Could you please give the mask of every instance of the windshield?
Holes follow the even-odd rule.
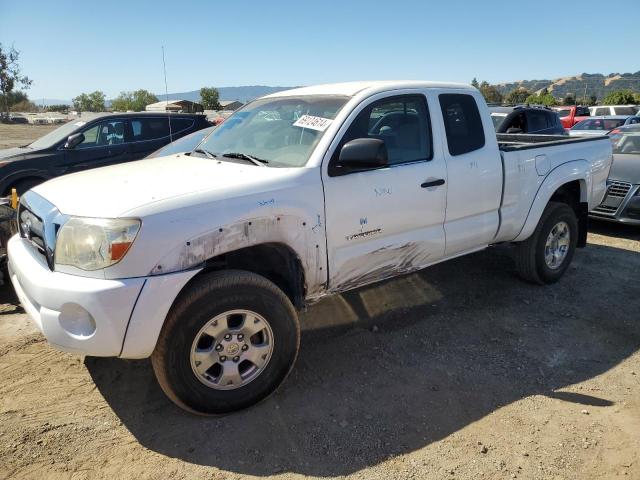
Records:
[[[171,155],[179,153],[189,152],[195,149],[207,135],[208,135],[217,127],[209,127],[192,133],[173,142],[155,151],[145,158],[153,158]]]
[[[563,109],[561,110],[557,110],[557,112],[560,118],[563,118],[569,116],[571,112],[572,111],[567,109]]]
[[[87,123],[84,121],[78,120],[74,120],[65,124],[41,137],[32,143],[28,145],[29,148],[34,149],[41,149],[48,148],[56,144],[62,140],[65,139],[75,131]]]
[[[276,167],[300,167],[306,164],[313,150],[332,121],[350,97],[330,95],[314,95],[308,96],[266,98],[252,102],[236,112],[217,128],[198,148],[219,156],[226,154],[243,154],[265,161],[265,166]]]
[[[610,139],[612,143],[614,154],[633,154],[640,155],[640,130],[630,131],[622,131],[621,129],[617,129],[610,133]]]
[[[494,128],[497,130],[506,117],[507,115],[508,114],[496,113],[491,113],[491,118],[493,122]]]

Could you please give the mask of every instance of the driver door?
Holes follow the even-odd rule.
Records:
[[[108,119],[93,125],[82,131],[85,139],[73,149],[65,151],[66,174],[79,171],[123,162],[129,160],[128,146],[126,142],[127,120],[121,119]]]
[[[425,95],[414,90],[401,95],[379,94],[368,99],[353,112],[334,140],[331,158],[323,175],[329,269],[329,290],[346,290],[421,268],[442,258],[445,247],[444,225],[446,192],[446,166],[439,146],[433,146],[430,117]],[[388,152],[388,166],[363,171],[339,172],[339,153],[344,143],[357,138],[377,138],[383,140]]]

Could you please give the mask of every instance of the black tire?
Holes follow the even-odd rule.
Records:
[[[578,236],[578,221],[574,210],[568,204],[552,201],[547,205],[533,234],[525,241],[516,243],[515,261],[518,274],[523,279],[529,282],[541,285],[557,282],[564,274],[571,262],[576,248]],[[545,247],[547,239],[551,231],[559,222],[565,222],[569,228],[570,238],[568,250],[561,264],[556,268],[550,268],[545,260]]]
[[[194,413],[206,415],[218,415],[249,407],[266,398],[283,382],[294,365],[299,348],[300,330],[297,314],[289,298],[273,283],[260,275],[243,271],[226,270],[207,274],[195,279],[179,297],[172,307],[163,326],[151,360],[156,377],[162,389],[169,398],[180,407]],[[206,385],[198,378],[191,365],[191,347],[201,328],[215,317],[226,312],[239,309],[249,310],[261,315],[268,323],[273,334],[273,348],[270,359],[260,374],[244,386],[231,390],[219,390]]]

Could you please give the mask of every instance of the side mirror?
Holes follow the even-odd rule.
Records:
[[[69,136],[64,146],[65,149],[72,149],[74,148],[85,140],[85,137],[83,133],[77,133]]]
[[[341,167],[346,170],[358,170],[383,167],[388,164],[388,154],[386,146],[383,140],[374,138],[359,138],[350,141],[343,145],[339,155],[338,167]]]
[[[521,134],[523,133],[522,129],[514,127],[510,127],[512,128],[507,129],[506,133],[509,134]]]

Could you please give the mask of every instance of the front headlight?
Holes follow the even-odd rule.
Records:
[[[140,228],[141,222],[136,219],[107,219],[72,217],[61,228],[57,237],[55,252],[55,265],[69,265],[85,270],[97,270],[113,265],[123,258],[133,242]]]

